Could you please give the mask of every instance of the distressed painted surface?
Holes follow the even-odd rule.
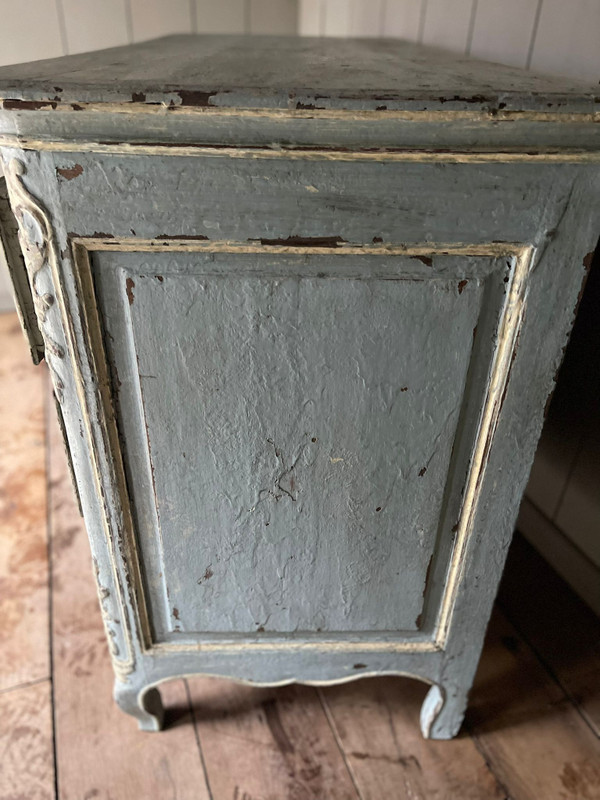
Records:
[[[101,253],[94,261],[111,361],[115,363],[122,430],[148,431],[148,445],[138,436],[127,456],[150,592],[156,603],[155,630],[160,639],[170,631],[194,632],[415,630],[422,611],[426,575],[436,545],[448,468],[489,267],[468,259],[430,276],[431,268],[415,271],[415,259],[339,256],[290,257],[277,260],[264,256],[149,255]],[[505,271],[497,266],[494,279],[501,287]],[[454,519],[442,533],[449,537]]]
[[[224,115],[186,123],[187,151],[139,144],[158,118],[140,98],[138,137],[127,103],[109,113],[128,119],[126,142],[137,141],[138,155],[125,154],[108,141],[64,147],[78,114],[59,111],[44,140],[2,150],[29,271],[39,275],[38,291],[57,299],[50,309],[36,308],[46,348],[62,386],[62,409],[90,537],[103,613],[117,676],[116,701],[150,731],[163,720],[156,685],[177,675],[203,672],[263,683],[329,682],[382,673],[413,674],[433,684],[421,710],[424,735],[447,739],[460,726],[498,580],[542,422],[543,408],[564,348],[586,263],[597,240],[600,176],[591,139],[584,154],[574,153],[577,125],[565,110],[590,112],[594,104],[587,91],[569,93],[559,113],[543,120],[574,163],[534,163],[540,152],[524,149],[522,126],[511,151],[488,152],[489,163],[461,163],[456,152],[444,163],[390,160],[388,152],[345,152],[342,159],[310,150],[311,127],[303,120],[307,151],[193,151],[213,122],[210,141],[233,143]],[[382,73],[414,76],[414,60],[401,48],[380,61],[367,46],[346,43],[367,76],[390,88]],[[548,85],[522,78],[509,101],[525,114],[542,106]],[[2,115],[2,128],[25,136],[37,115],[55,113],[8,103]],[[101,55],[97,74],[72,90],[79,99],[106,99]],[[253,91],[227,93],[225,102],[246,110]],[[419,116],[431,148],[439,118]],[[163,63],[162,98],[169,102],[172,72]],[[266,84],[265,103],[280,103],[278,82]],[[332,115],[330,131],[353,126],[352,117]],[[322,63],[324,84],[338,79],[337,66]],[[156,488],[162,540],[157,536],[151,489]],[[488,67],[502,94],[508,72]],[[474,89],[478,84],[446,63],[445,69]],[[179,69],[192,80],[195,73],[181,51]],[[301,572],[283,569],[291,554],[302,562]],[[126,82],[109,91],[112,101],[128,93]],[[35,76],[22,90],[44,92]],[[345,86],[352,96],[360,68]],[[61,357],[52,361],[52,343],[59,342]],[[243,143],[242,113],[234,140]],[[421,106],[430,94],[417,82]],[[429,555],[434,559],[423,600]],[[160,124],[171,130],[165,108]]]
[[[187,158],[179,156],[141,157],[49,154],[53,161],[56,186],[68,232],[84,236],[94,234],[116,237],[205,237],[209,240],[285,242],[290,237],[306,240],[323,237],[364,244],[393,243],[461,242],[471,244],[497,241],[542,243],[559,221],[574,179],[588,169],[580,165],[563,165],[554,169],[528,164],[436,164],[372,163],[359,160],[338,163],[291,160],[217,157]],[[76,179],[65,180],[55,169],[73,169],[77,163],[83,170]]]
[[[88,101],[147,102],[171,102],[175,105],[278,108],[296,107],[379,108],[408,107],[421,108],[425,98],[431,108],[448,104],[456,108],[482,107],[503,102],[508,107],[547,109],[547,103],[561,97],[561,112],[584,107],[594,108],[594,85],[538,76],[515,68],[471,60],[443,51],[394,40],[355,40],[282,37],[204,36],[179,35],[141,44],[0,69],[0,96],[12,98],[48,99],[55,103]]]

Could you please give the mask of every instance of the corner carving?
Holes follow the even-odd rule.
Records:
[[[51,376],[57,400],[62,404],[64,392],[64,383],[60,374],[61,370],[60,363],[66,356],[66,346],[55,339],[56,324],[51,333],[47,318],[56,301],[53,273],[58,261],[53,231],[49,216],[39,201],[25,188],[22,178],[26,171],[23,163],[14,157],[5,169],[5,175],[13,213],[17,221],[19,240],[28,274],[35,312],[44,343],[44,354]]]
[[[65,395],[65,383],[70,372],[66,364],[67,354],[72,355],[71,366],[76,372],[74,379],[69,376],[69,383],[75,382],[75,392],[78,384],[76,351],[77,346],[69,325],[69,313],[66,304],[66,293],[61,282],[60,259],[50,215],[39,200],[29,192],[22,180],[27,168],[19,159],[13,158],[5,168],[5,175],[12,211],[17,222],[19,241],[25,264],[38,326],[41,332],[44,346],[44,355],[51,377],[57,401],[62,406]],[[95,575],[103,620],[115,674],[121,682],[127,682],[127,676],[134,670],[134,659],[129,627],[125,618],[123,628],[123,637],[127,654],[124,658],[117,643],[117,626],[122,624],[108,608],[114,604],[120,604],[125,617],[125,603],[120,593],[119,574],[113,557],[113,568],[116,586],[117,598],[111,598],[111,591],[100,583],[97,566]],[[104,491],[98,483],[98,495],[101,499]],[[96,462],[94,441],[90,445]],[[82,412],[87,419],[85,407]]]
[[[120,625],[119,620],[113,618],[107,605],[106,601],[110,596],[110,590],[102,584],[100,577],[100,568],[97,559],[93,557],[93,566],[101,614],[102,619],[108,644],[109,653],[115,675],[120,682],[127,683],[127,677],[133,670],[134,666],[133,659],[122,659],[116,639],[115,625]]]

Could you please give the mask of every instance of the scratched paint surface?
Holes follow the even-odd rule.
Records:
[[[445,276],[427,280],[418,275],[412,258],[379,260],[403,262],[386,279],[369,277],[342,278],[341,256],[313,256],[321,277],[292,274],[308,257],[290,259],[284,270],[274,261],[258,274],[246,274],[266,257],[219,256],[217,266],[206,256],[102,253],[95,256],[112,358],[116,365],[122,428],[147,432],[147,441],[129,439],[126,446],[141,545],[154,604],[152,617],[159,637],[169,632],[334,631],[416,630],[423,603],[426,575],[436,542],[448,469],[485,282]],[[364,257],[347,261],[353,275]]]

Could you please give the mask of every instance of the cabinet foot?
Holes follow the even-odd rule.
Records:
[[[426,695],[421,708],[420,721],[423,737],[427,739],[451,739],[456,736],[463,722],[467,701],[467,692],[460,692],[456,690],[450,693],[441,685],[433,684]]]
[[[129,686],[116,681],[114,689],[114,696],[117,703],[123,711],[137,719],[140,730],[153,732],[162,730],[164,716],[164,711],[159,691],[154,687],[146,688],[133,685]]]

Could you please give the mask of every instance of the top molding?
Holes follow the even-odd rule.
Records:
[[[0,68],[0,93],[6,110],[63,109],[81,104],[105,106],[113,112],[115,105],[199,109],[329,110],[394,112],[470,111],[493,115],[502,112],[538,112],[554,114],[592,114],[600,111],[600,91],[598,87],[560,79],[539,76],[520,69],[469,59],[432,48],[392,39],[355,39],[251,36],[177,35],[129,46]]]
[[[256,157],[450,161],[498,160],[596,161],[600,150],[600,91],[594,87],[534,75],[523,70],[458,57],[436,49],[394,40],[182,35],[119,48],[0,68],[0,146],[22,149],[136,154],[209,155],[224,147],[222,154],[245,155],[250,147]]]

